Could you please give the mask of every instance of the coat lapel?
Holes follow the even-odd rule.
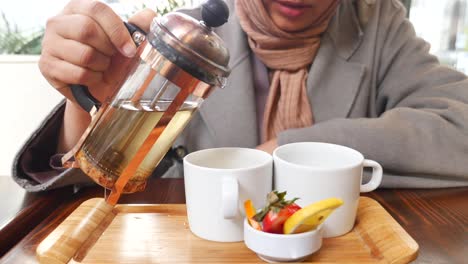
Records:
[[[347,61],[338,56],[331,45],[322,45],[310,70],[307,82],[307,90],[314,118],[314,123],[320,122],[335,118],[343,118],[348,117],[360,87],[365,71],[364,65]]]
[[[228,1],[231,14],[229,21],[226,25],[216,30],[216,33],[221,36],[230,52],[230,63],[231,73],[225,88],[215,90],[200,108],[201,115],[207,126],[216,146],[221,147],[237,146],[238,147],[255,147],[258,143],[255,98],[255,91],[253,86],[252,69],[250,61],[250,51],[245,34],[242,30],[234,11],[233,1]]]
[[[324,121],[335,118],[343,118],[348,117],[365,73],[365,66],[361,64],[348,61],[360,45],[363,36],[352,1],[343,1],[337,13],[331,22],[328,30],[322,38],[321,46],[311,67],[307,82],[308,95],[311,103],[315,123]]]

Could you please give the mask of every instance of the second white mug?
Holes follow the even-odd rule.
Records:
[[[289,198],[299,197],[297,204],[304,206],[323,199],[334,197],[342,199],[345,203],[333,213],[323,224],[324,237],[333,237],[345,234],[353,228],[357,211],[360,192],[369,192],[376,189],[381,184],[383,169],[377,162],[365,159],[361,153],[353,149],[343,146],[325,143],[311,142],[301,142],[280,146],[273,152],[274,164],[274,189],[287,192]],[[362,184],[363,167],[369,167],[373,168],[372,178],[368,183]]]

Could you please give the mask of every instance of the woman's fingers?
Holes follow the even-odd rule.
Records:
[[[47,76],[47,78],[54,82],[70,84],[79,84],[88,86],[92,86],[102,82],[103,74],[102,72],[98,72],[87,69],[49,55],[41,55],[39,67],[44,76]]]
[[[109,56],[115,54],[116,49],[104,31],[96,21],[84,15],[76,14],[70,15],[61,15],[50,18],[47,23],[47,29],[57,35],[63,38],[77,41],[93,47],[100,51],[100,52]]]
[[[126,61],[122,55],[132,58],[136,52],[136,47],[132,40],[130,35],[119,16],[107,5],[95,0],[72,0],[59,15],[48,20],[43,43],[43,48],[39,66],[42,73],[53,86],[69,99],[74,100],[68,87],[69,84],[79,84],[88,86],[93,94],[99,99],[104,98],[110,94],[112,86],[110,81],[106,82],[105,79],[113,80],[122,74],[113,74],[121,63],[111,65],[112,60]],[[150,25],[156,13],[148,8],[133,15],[129,22],[134,24],[144,30],[149,31]]]
[[[48,54],[61,60],[63,60],[75,65],[92,70],[93,71],[98,71],[102,72],[108,69],[111,60],[110,56],[103,54],[92,47],[82,43],[72,40],[59,38],[53,43],[58,48],[48,51]]]
[[[124,55],[128,57],[133,57],[136,53],[136,47],[130,35],[119,16],[108,6],[106,4],[96,0],[72,0],[65,8],[63,12],[65,15],[76,14],[86,15],[98,23],[110,40],[111,43]]]

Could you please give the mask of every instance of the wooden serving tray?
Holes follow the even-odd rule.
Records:
[[[186,213],[186,207],[182,204],[168,204],[166,205],[117,205],[104,219],[90,235],[81,242],[73,240],[79,249],[68,263],[187,263],[195,262],[204,263],[210,262],[219,263],[227,262],[252,263],[264,263],[255,254],[247,248],[243,242],[233,243],[222,243],[203,240],[193,235],[189,229]],[[417,258],[418,245],[378,202],[370,198],[360,197],[356,225],[351,232],[341,237],[324,239],[322,248],[317,252],[308,258],[305,262],[349,263],[407,263]],[[62,247],[56,248],[66,233],[76,229],[82,223],[82,219],[87,218],[91,209],[104,200],[96,198],[84,202],[47,237],[41,243],[37,249],[37,258],[43,262],[45,255],[61,254]]]

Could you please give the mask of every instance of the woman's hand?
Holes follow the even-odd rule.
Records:
[[[59,136],[57,151],[61,153],[66,152],[74,146],[90,122],[89,114],[83,110],[76,104],[68,85],[73,84],[87,85],[94,97],[101,101],[113,94],[120,80],[126,76],[122,71],[125,61],[136,54],[136,47],[132,40],[130,35],[119,16],[107,5],[95,0],[73,0],[68,3],[60,14],[49,19],[46,26],[41,57],[39,63],[40,70],[50,84],[67,98],[63,121]],[[145,9],[132,16],[128,21],[148,32],[152,19],[156,16],[155,12],[149,9]]]
[[[49,83],[67,98],[74,101],[67,84],[80,84],[88,86],[92,94],[101,101],[113,93],[118,75],[116,75],[118,65],[112,63],[112,61],[134,56],[136,52],[136,47],[121,19],[110,7],[103,3],[95,0],[73,0],[68,3],[60,14],[49,19],[47,23],[44,37],[42,53],[39,63],[39,68]],[[147,31],[155,13],[147,9],[138,13],[128,21]]]

